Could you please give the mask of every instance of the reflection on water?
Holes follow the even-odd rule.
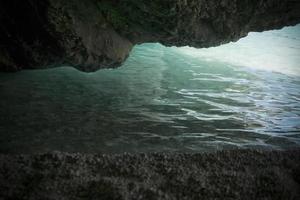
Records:
[[[51,151],[55,150],[75,152],[116,152],[179,151],[194,152],[233,148],[265,148],[286,149],[300,146],[300,75],[299,71],[300,25],[277,31],[271,31],[263,33],[253,33],[238,42],[215,48],[197,50],[189,47],[179,48],[168,48],[158,44],[147,44],[136,46],[127,62],[120,68],[113,70],[102,70],[95,73],[83,73],[68,67],[45,70],[25,71],[13,74],[0,74],[0,152],[21,153]]]

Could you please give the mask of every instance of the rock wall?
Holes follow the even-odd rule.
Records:
[[[300,1],[296,0],[151,0],[70,0],[66,1],[60,0],[1,0],[0,5],[0,71],[14,71],[25,69],[46,68],[65,64],[73,66],[80,70],[89,72],[104,68],[120,66],[126,59],[134,45],[147,42],[159,42],[165,45],[183,46],[187,45],[199,48],[214,46],[233,41],[245,36],[251,31],[260,31],[279,28],[289,25],[294,25],[300,22]]]

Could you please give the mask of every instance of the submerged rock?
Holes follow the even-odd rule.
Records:
[[[71,65],[83,71],[95,71],[101,68],[116,67],[122,64],[128,56],[134,45],[147,42],[159,42],[165,45],[204,47],[216,46],[225,43],[236,40],[247,35],[251,31],[260,31],[278,28],[289,25],[293,25],[300,22],[300,1],[290,0],[163,0],[84,0],[70,0],[66,1],[58,0],[5,0],[0,2],[0,71],[16,71],[21,69],[38,68],[43,68],[66,64]]]
[[[37,155],[0,155],[0,199],[131,199],[220,199],[300,199],[300,151],[278,151],[232,150],[213,153],[185,154],[170,154],[166,153],[110,155],[88,154],[52,153]]]

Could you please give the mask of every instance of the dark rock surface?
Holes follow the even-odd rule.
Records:
[[[188,154],[169,154],[163,153],[107,155],[85,154],[53,153],[37,155],[0,155],[0,199],[121,199],[176,199],[180,200],[189,199],[288,199],[300,199],[300,150],[288,151],[231,150],[212,153]]]
[[[200,48],[219,45],[246,36],[249,31],[260,31],[278,28],[289,25],[293,25],[300,22],[300,1],[295,0],[159,0],[69,0],[0,0],[0,71],[16,71],[21,69],[44,68],[65,64],[72,65],[83,71],[94,71],[101,68],[119,66],[128,57],[133,45],[148,42],[159,42],[166,45],[174,45],[179,46],[188,45]]]

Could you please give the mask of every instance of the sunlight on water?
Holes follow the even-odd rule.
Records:
[[[271,71],[300,76],[300,69],[299,65],[300,61],[300,25],[292,27],[287,27],[281,30],[275,31],[267,31],[263,33],[250,33],[248,37],[241,39],[235,43],[231,43],[217,47],[205,49],[197,49],[189,47],[177,48],[178,52],[203,60],[214,60],[234,65],[247,67],[255,69]]]
[[[144,44],[135,47],[130,57],[122,67],[112,70],[103,70],[87,74],[68,67],[64,67],[46,70],[23,71],[15,74],[0,74],[0,152],[8,152],[12,153],[41,152],[56,150],[74,152],[125,152],[172,151],[188,152],[211,151],[219,149],[242,148],[257,148],[286,149],[300,146],[300,57],[299,53],[300,43],[300,25],[279,30],[257,33],[253,33],[237,42],[213,48],[204,49],[165,47],[159,44]]]

